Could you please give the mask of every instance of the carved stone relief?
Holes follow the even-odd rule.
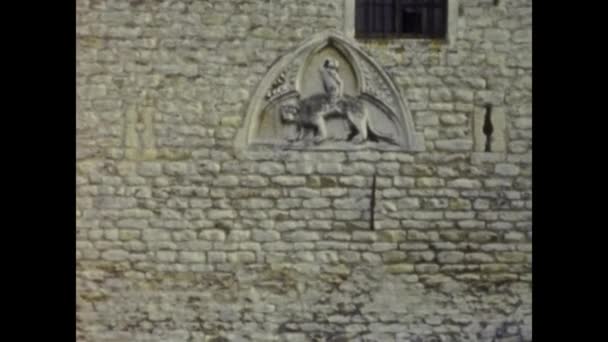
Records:
[[[154,159],[157,154],[155,142],[153,119],[153,111],[151,106],[140,106],[133,104],[127,108],[125,117],[124,134],[125,155],[129,159],[134,159],[138,160],[145,159]]]
[[[315,36],[291,53],[280,58],[270,69],[258,88],[249,106],[244,125],[237,136],[236,147],[241,148],[265,146],[282,149],[337,150],[368,149],[418,151],[424,149],[421,135],[416,133],[407,105],[396,86],[384,71],[352,41],[334,31]]]

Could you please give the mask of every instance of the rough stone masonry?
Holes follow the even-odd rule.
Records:
[[[345,0],[132,0],[77,0],[77,275],[77,340],[84,342],[141,341],[531,341],[532,228],[531,175],[531,0],[458,0],[450,42],[414,39],[357,40],[394,80],[409,104],[416,130],[425,138],[423,152],[234,150],[235,133],[242,127],[248,103],[270,65],[314,34],[327,30],[343,30],[351,14]],[[484,128],[488,106],[492,106],[493,150],[486,153]],[[376,174],[375,230],[369,230],[370,189]]]

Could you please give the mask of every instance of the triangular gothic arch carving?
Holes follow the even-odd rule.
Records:
[[[421,136],[415,132],[412,118],[406,101],[393,81],[379,65],[350,39],[334,31],[314,35],[292,52],[281,57],[272,65],[255,92],[249,105],[243,125],[239,131],[235,143],[237,149],[268,146],[281,149],[334,150],[366,149],[416,151],[424,150]]]

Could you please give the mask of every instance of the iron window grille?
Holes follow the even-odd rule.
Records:
[[[446,38],[447,30],[447,0],[356,0],[355,37],[360,38],[424,38],[441,39]]]

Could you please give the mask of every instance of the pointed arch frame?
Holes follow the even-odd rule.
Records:
[[[368,96],[373,96],[365,92],[368,86],[365,82],[360,64],[355,56],[359,56],[362,60],[372,66],[374,72],[378,74],[385,83],[396,103],[398,113],[394,113],[400,125],[399,130],[403,132],[404,138],[401,145],[401,149],[407,151],[423,151],[424,147],[421,137],[417,134],[407,102],[401,94],[397,86],[392,79],[375,60],[357,46],[356,42],[337,31],[329,31],[314,35],[303,43],[294,51],[278,58],[272,65],[258,86],[250,102],[241,128],[238,132],[234,145],[236,149],[245,149],[253,143],[254,136],[259,127],[259,117],[262,113],[262,109],[276,100],[267,101],[265,95],[271,87],[273,83],[284,69],[304,55],[303,63],[299,66],[295,83],[296,90],[298,90],[302,71],[308,59],[313,55],[315,51],[319,51],[329,45],[335,48],[345,56],[354,69],[359,91]]]

